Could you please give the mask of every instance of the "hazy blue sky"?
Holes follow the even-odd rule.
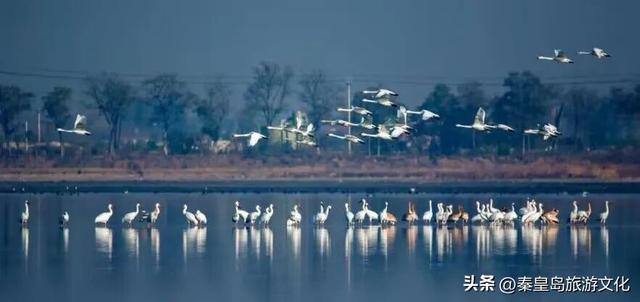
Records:
[[[355,88],[361,88],[367,83],[384,83],[400,92],[403,102],[416,105],[430,91],[432,82],[456,83],[470,79],[499,84],[507,72],[528,69],[550,80],[565,81],[588,79],[609,80],[638,76],[640,49],[638,38],[640,1],[556,1],[467,1],[457,0],[435,1],[377,1],[371,0],[279,1],[166,1],[104,0],[6,1],[0,2],[0,71],[34,72],[67,70],[93,72],[105,71],[142,74],[165,72],[176,72],[195,82],[204,80],[198,76],[222,75],[239,84],[233,88],[240,97],[252,67],[263,59],[289,65],[299,73],[318,68],[324,70],[335,80],[352,76],[356,79]],[[613,59],[605,63],[585,57],[577,58],[577,64],[569,66],[534,60],[536,55],[552,52],[553,48],[561,48],[573,55],[577,49],[589,49],[595,45],[604,48],[613,54]],[[68,81],[16,77],[0,75],[0,82],[18,83],[40,94],[54,84]]]

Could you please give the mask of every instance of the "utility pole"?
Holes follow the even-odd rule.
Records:
[[[28,122],[29,121],[25,120],[25,152],[29,153],[27,152],[29,151],[28,144]]]
[[[351,79],[348,79],[346,84],[347,86],[347,108],[351,109]],[[348,141],[348,152],[349,156],[351,155],[352,151],[352,145],[351,141]],[[351,123],[351,111],[348,111],[348,122]],[[348,130],[348,134],[351,135],[351,128],[349,125]]]
[[[42,112],[38,111],[37,120],[37,132],[38,130],[37,137],[37,141],[39,145],[41,142],[41,113]]]

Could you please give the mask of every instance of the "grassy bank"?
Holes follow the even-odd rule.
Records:
[[[610,181],[640,179],[640,162],[627,155],[600,154],[588,156],[538,156],[521,160],[479,157],[454,157],[435,160],[418,156],[350,157],[330,156],[252,157],[237,155],[199,156],[147,156],[140,158],[107,159],[98,157],[80,162],[54,160],[35,157],[10,161],[5,160],[0,172],[0,182],[22,181],[180,181],[233,180],[312,180],[316,179],[341,180],[383,179],[409,181],[457,181],[542,179],[555,180],[595,180]]]

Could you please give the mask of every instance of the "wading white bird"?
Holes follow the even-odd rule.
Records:
[[[486,113],[483,108],[480,107],[477,112],[474,119],[473,124],[469,125],[455,124],[456,127],[472,129],[478,131],[488,131],[492,129],[496,128],[496,126],[489,125],[485,123],[485,119]]]
[[[594,48],[590,51],[578,51],[578,54],[581,55],[591,55],[599,59],[608,58],[612,56],[603,50],[604,49],[598,48]]]
[[[600,219],[600,223],[604,225],[605,224],[607,219],[609,215],[609,201],[605,201],[605,211],[603,212],[599,215]]]
[[[394,225],[398,222],[396,216],[389,212],[388,211],[388,202],[385,202],[385,206],[383,210],[381,211],[379,215],[380,219],[380,223],[383,225]]]
[[[265,211],[261,218],[261,224],[264,225],[268,225],[273,214],[273,204],[270,204],[265,210]]]
[[[348,203],[345,203],[345,216],[347,223],[347,225],[352,225],[354,220],[354,214],[351,212],[350,207]]]
[[[424,109],[423,110],[417,111],[407,110],[406,113],[409,114],[421,115],[421,119],[425,121],[427,121],[433,119],[440,119],[440,116],[437,114],[428,110]]]
[[[578,211],[577,215],[577,219],[579,222],[586,223],[590,217],[591,213],[592,213],[591,204],[592,203],[588,203],[587,210],[582,210]]]
[[[578,220],[578,210],[577,201],[574,200],[572,204],[573,208],[569,215],[569,222],[572,223],[576,223]]]
[[[559,49],[555,49],[554,51],[554,55],[553,57],[543,56],[538,56],[537,59],[540,60],[545,60],[554,61],[558,63],[566,63],[573,64],[574,62],[570,59],[567,56],[564,51],[563,51]]]
[[[359,202],[362,204],[362,209],[355,214],[354,219],[356,224],[363,224],[366,216],[367,212],[364,199]]]
[[[97,215],[94,221],[95,224],[99,224],[106,225],[111,217],[113,213],[112,204],[108,204],[108,211],[106,212],[100,213],[102,214]]]
[[[516,204],[512,203],[511,208],[511,210],[504,215],[504,221],[512,223],[517,220],[518,216],[515,210],[515,205]]]
[[[196,219],[198,220],[198,224],[203,226],[207,224],[207,219],[206,215],[199,210],[197,210],[195,214]]]
[[[287,226],[300,225],[302,218],[301,214],[299,211],[299,207],[296,203],[296,205],[294,205],[292,211],[291,211],[286,223]]]
[[[351,112],[357,114],[366,116],[368,115],[372,115],[372,112],[362,107],[353,106],[350,108],[337,108],[337,111],[342,112]]]
[[[23,225],[27,225],[30,216],[29,211],[29,204],[30,204],[28,200],[26,200],[25,203],[25,209],[21,214],[20,223]]]
[[[391,135],[389,131],[386,127],[385,125],[381,124],[376,128],[378,128],[378,132],[376,134],[362,133],[361,132],[361,136],[379,138],[379,139],[388,140],[392,140],[394,139]]]
[[[369,209],[368,206],[368,202],[365,201],[364,206],[364,208],[366,212],[366,214],[369,219],[369,223],[370,225],[373,224],[373,221],[379,221],[379,214],[374,211]]]
[[[81,135],[90,136],[92,133],[86,130],[86,124],[87,120],[86,116],[78,114],[77,114],[73,129],[66,129],[58,128],[57,131],[60,132],[73,133]]]
[[[320,225],[324,224],[327,219],[329,214],[329,210],[331,209],[331,205],[328,205],[324,211],[323,210],[321,205],[320,211],[315,215],[314,220],[315,223]]]
[[[67,211],[65,211],[60,217],[60,218],[59,222],[61,227],[64,227],[68,225],[70,218],[70,217]]]
[[[382,89],[374,90],[365,90],[361,92],[364,94],[369,94],[376,98],[383,98],[393,96],[398,96],[399,94],[390,90],[381,88]]]
[[[129,224],[127,225],[131,226],[133,221],[137,216],[139,213],[140,204],[138,202],[136,205],[136,211],[134,212],[130,212],[124,215],[122,219],[122,223],[125,224]]]
[[[338,135],[331,133],[329,133],[328,136],[343,140],[345,140],[354,143],[364,144],[364,141],[358,137],[354,135],[346,134],[343,136]]]
[[[258,144],[258,142],[262,139],[267,139],[267,136],[264,135],[260,133],[253,131],[245,134],[233,134],[234,138],[249,138],[248,144],[251,148],[252,147]]]
[[[151,224],[155,224],[159,217],[160,211],[160,204],[156,202],[154,210],[151,212],[150,217],[150,222]]]
[[[427,211],[425,211],[422,217],[423,222],[426,223],[430,223],[433,216],[432,205],[432,200],[429,200],[429,206]]]
[[[189,226],[196,226],[198,225],[198,221],[194,214],[190,212],[187,211],[187,207],[188,208],[186,204],[183,205],[183,210],[182,212],[185,217],[185,218],[187,221]]]
[[[233,217],[232,215],[232,220],[234,223],[241,222],[245,222],[249,214],[247,211],[241,209],[239,201],[235,201],[235,211]]]
[[[261,214],[261,209],[260,205],[256,205],[255,209],[257,210],[255,211],[250,213],[245,223],[254,224]]]

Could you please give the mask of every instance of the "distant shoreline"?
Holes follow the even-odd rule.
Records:
[[[423,181],[415,179],[344,179],[340,180],[320,179],[273,179],[269,180],[222,180],[200,181],[137,181],[133,180],[121,181],[0,181],[0,193],[54,193],[63,194],[86,193],[256,193],[276,192],[281,193],[411,193],[444,193],[448,194],[467,193],[496,193],[500,194],[521,193],[580,194],[584,192],[593,193],[640,193],[640,180],[621,180],[613,181],[591,180],[542,179],[522,180],[444,181]]]

